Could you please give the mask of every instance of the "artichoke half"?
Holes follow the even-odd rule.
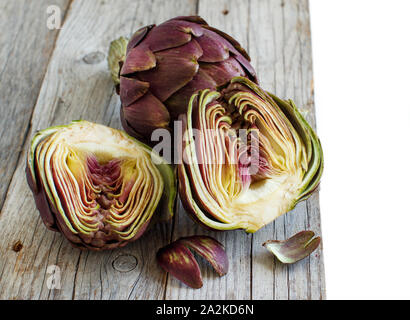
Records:
[[[173,213],[173,207],[176,190],[173,169],[148,147],[121,131],[86,121],[74,121],[68,125],[51,127],[39,132],[33,137],[29,151],[26,171],[28,181],[35,198],[36,205],[45,224],[49,229],[60,232],[77,247],[99,250],[121,247],[138,238],[143,234],[154,215],[162,214],[163,219],[170,218]]]
[[[244,76],[256,81],[255,71],[250,64],[250,58],[246,52],[235,39],[223,32],[210,26],[200,16],[181,16],[169,20],[157,26],[153,25],[144,27],[135,32],[129,41],[122,37],[112,42],[109,50],[108,63],[121,100],[121,117],[123,128],[132,136],[142,138],[148,141],[153,131],[159,128],[169,129],[169,123],[186,111],[189,100],[192,94],[201,89],[216,89],[227,84],[234,76]]]
[[[182,141],[182,158],[178,166],[179,190],[184,207],[196,221],[209,228],[219,230],[243,229],[247,232],[254,232],[290,210],[299,202],[305,199],[318,187],[323,167],[323,155],[319,139],[291,100],[285,101],[263,90],[254,83],[243,77],[235,77],[227,87],[219,91],[203,90],[191,97],[189,104],[187,114],[180,116],[185,129]]]

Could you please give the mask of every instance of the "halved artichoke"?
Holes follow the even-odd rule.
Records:
[[[178,166],[179,190],[184,207],[196,221],[211,229],[221,230],[244,229],[248,232],[254,232],[290,210],[299,202],[307,198],[318,187],[323,167],[323,155],[319,139],[291,100],[285,101],[263,90],[254,83],[244,77],[235,77],[227,87],[218,91],[203,90],[191,97],[186,115],[180,117],[185,129],[181,145],[183,158]]]
[[[173,169],[148,147],[121,131],[86,121],[74,121],[68,125],[51,127],[39,132],[33,137],[28,155],[27,168],[27,178],[43,221],[49,229],[60,232],[77,247],[97,250],[121,247],[141,236],[154,216],[162,215],[162,220],[172,217],[176,189]]]

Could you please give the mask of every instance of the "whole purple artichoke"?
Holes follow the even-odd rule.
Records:
[[[131,135],[149,140],[152,131],[158,128],[169,128],[170,121],[175,119],[182,113],[186,112],[189,100],[192,94],[200,90],[208,88],[214,90],[228,83],[234,76],[244,76],[255,82],[257,81],[255,72],[249,61],[249,56],[239,43],[230,36],[221,31],[211,27],[199,16],[185,16],[171,19],[157,26],[153,25],[144,27],[137,31],[128,42],[124,37],[112,42],[109,55],[109,63],[114,81],[122,103],[121,112],[121,119],[124,129]]]

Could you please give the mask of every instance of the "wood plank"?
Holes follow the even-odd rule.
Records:
[[[261,85],[265,88],[284,98],[292,98],[298,107],[308,112],[307,119],[315,127],[315,119],[310,28],[308,0],[297,1],[265,0],[258,2],[258,6],[251,6],[250,53],[260,78]],[[300,203],[295,209],[279,218],[273,223],[254,234],[252,252],[253,261],[252,266],[252,299],[325,299],[325,289],[322,250],[321,246],[312,256],[293,265],[286,266],[274,261],[272,256],[261,246],[263,242],[269,239],[285,239],[302,230],[310,229],[320,236],[320,215],[318,195],[314,194],[308,201]]]
[[[230,269],[227,275],[221,278],[216,275],[211,266],[202,260],[198,259],[201,269],[204,286],[199,290],[194,290],[182,284],[177,280],[171,277],[168,280],[166,295],[166,299],[251,299],[251,253],[252,235],[239,231],[213,232],[207,230],[199,226],[190,219],[181,206],[179,214],[176,218],[173,236],[174,240],[180,237],[189,235],[198,234],[210,235],[225,245],[227,254],[230,262]],[[248,0],[232,1],[227,0],[223,1],[217,0],[200,0],[198,7],[198,14],[204,18],[209,24],[226,32],[234,36],[241,44],[246,49],[248,45],[248,23],[249,4]],[[227,15],[225,10],[230,11]]]
[[[166,274],[154,263],[156,249],[168,243],[170,238],[171,224],[158,225],[144,235],[142,239],[122,249],[108,252],[86,252],[75,249],[59,234],[47,230],[42,223],[27,185],[24,172],[25,160],[23,156],[19,161],[16,172],[13,177],[0,219],[0,232],[5,240],[0,243],[2,255],[0,262],[0,298],[36,299],[160,299],[164,297]],[[196,1],[145,1],[85,0],[73,2],[57,41],[33,114],[29,136],[30,138],[36,130],[45,128],[51,125],[67,123],[73,119],[84,119],[119,127],[119,98],[115,96],[106,62],[106,54],[110,41],[121,35],[129,35],[139,27],[154,22],[159,22],[179,14],[191,14],[195,12]],[[61,289],[48,290],[47,281],[51,279],[46,268],[51,265],[57,265],[61,272]],[[17,253],[11,249],[18,240],[24,246]],[[28,148],[28,140],[23,148]]]
[[[47,13],[46,8],[51,4],[49,0],[32,1],[28,0],[16,0],[14,1],[1,1],[0,6],[0,56],[0,172],[0,211],[3,205],[9,185],[21,154],[22,147],[27,136],[30,119],[54,45],[59,30],[49,30],[46,26]],[[70,0],[57,0],[53,4],[60,7],[63,21]]]

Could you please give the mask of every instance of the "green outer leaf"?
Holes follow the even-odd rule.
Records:
[[[293,119],[292,125],[296,126],[299,128],[298,132],[302,138],[306,146],[308,151],[309,167],[307,172],[304,177],[300,190],[301,194],[297,199],[296,203],[308,198],[311,193],[318,186],[323,170],[323,152],[320,141],[315,132],[300,112],[292,100],[285,101],[270,93],[267,94],[279,105],[286,114],[286,116]]]
[[[115,85],[119,85],[120,83],[119,75],[120,67],[119,63],[124,61],[125,60],[128,41],[125,37],[120,37],[110,43],[109,51],[108,56],[108,63],[111,74],[112,79]]]
[[[38,183],[37,182],[35,172],[34,159],[34,155],[37,145],[46,137],[52,134],[61,128],[66,127],[66,125],[62,125],[58,126],[54,126],[37,132],[33,138],[32,138],[30,147],[28,151],[27,160],[27,164],[29,168],[34,184]]]
[[[298,199],[299,201],[315,189],[318,184],[322,174],[323,170],[323,151],[319,140],[315,132],[312,128],[300,113],[292,100],[289,100],[298,118],[305,127],[309,132],[311,139],[313,148],[312,153],[312,158],[309,164],[309,169],[304,178],[301,189],[301,194]],[[312,185],[312,181],[314,182]]]
[[[292,124],[293,125],[303,141],[306,147],[308,161],[310,162],[312,154],[312,145],[310,136],[309,131],[303,123],[302,124],[295,112],[299,110],[297,108],[292,106],[291,104],[268,92],[268,94],[281,109]]]

